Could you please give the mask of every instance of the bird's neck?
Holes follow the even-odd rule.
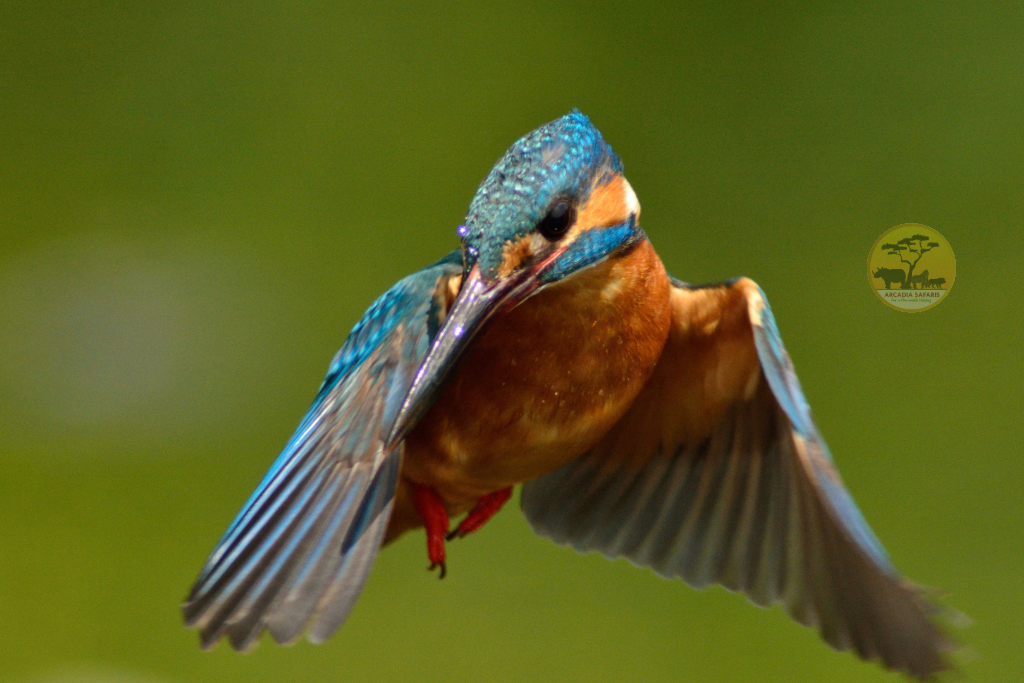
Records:
[[[540,476],[579,456],[607,431],[628,408],[654,369],[668,334],[670,280],[649,242],[644,240],[628,250],[551,285],[491,323],[466,351],[445,390],[408,440],[407,462],[410,474],[421,470],[419,463],[430,463],[419,476],[431,479],[430,467],[445,469],[445,482],[465,481],[467,486],[496,489]]]

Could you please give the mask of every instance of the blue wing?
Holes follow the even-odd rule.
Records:
[[[441,321],[449,278],[462,274],[460,252],[454,252],[428,268],[401,281],[372,304],[335,357],[314,402],[296,432],[210,555],[182,609],[188,626],[200,629],[202,646],[211,647],[225,634],[237,650],[251,648],[265,628],[280,643],[293,642],[307,627],[314,643],[325,639],[342,624],[362,588],[390,517],[401,457],[400,448],[386,449],[384,444],[421,361]]]
[[[779,603],[800,623],[818,628],[827,643],[922,678],[948,667],[943,655],[953,644],[932,619],[936,610],[917,589],[902,580],[843,485],[826,446],[818,432],[762,291],[750,280],[742,279],[696,288],[676,282],[671,298],[673,323],[666,347],[652,378],[622,420],[584,457],[523,487],[522,509],[536,532],[581,551],[596,550],[610,557],[625,557],[666,577],[679,577],[699,588],[714,582],[744,593],[761,607]]]

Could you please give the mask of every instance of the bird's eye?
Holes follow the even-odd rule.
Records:
[[[562,238],[573,221],[575,212],[569,201],[565,200],[559,200],[537,226],[538,231],[549,241],[556,241]]]

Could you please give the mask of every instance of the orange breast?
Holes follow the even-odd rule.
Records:
[[[413,481],[433,486],[449,503],[472,502],[484,494],[543,475],[578,457],[598,440],[625,412],[649,377],[660,356],[668,334],[670,281],[650,243],[645,240],[623,257],[607,260],[544,290],[489,325],[465,353],[442,395],[407,438],[403,475]]]

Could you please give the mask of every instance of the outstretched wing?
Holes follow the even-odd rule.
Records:
[[[385,443],[414,376],[443,317],[449,279],[462,273],[459,252],[454,252],[432,266],[399,282],[370,306],[334,358],[316,399],[297,431],[210,555],[182,609],[188,626],[200,629],[203,648],[213,646],[225,633],[236,650],[251,648],[265,628],[280,643],[293,642],[308,626],[310,641],[321,642],[342,624],[362,588],[390,516],[401,458],[400,448],[385,450]]]
[[[953,644],[932,620],[936,608],[900,577],[844,487],[825,444],[817,430],[763,293],[755,283],[744,278],[717,285],[694,287],[676,282],[671,297],[673,324],[660,364],[628,413],[599,444],[577,461],[523,486],[522,507],[535,532],[581,551],[596,550],[611,558],[622,556],[668,577],[679,577],[699,588],[714,582],[744,593],[761,607],[779,603],[800,623],[818,628],[824,640],[840,650],[853,649],[864,659],[880,659],[886,666],[924,678],[947,667],[943,655]]]

